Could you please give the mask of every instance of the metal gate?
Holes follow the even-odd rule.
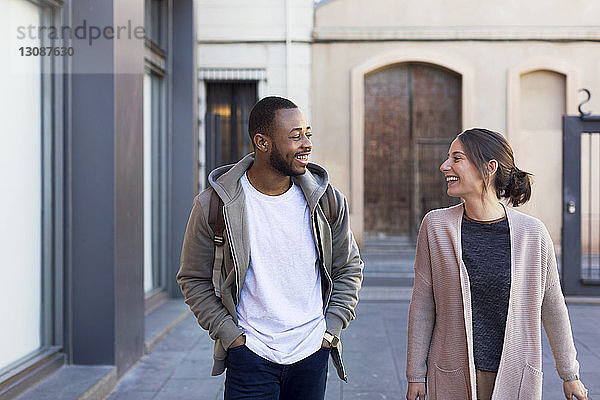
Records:
[[[562,240],[562,272],[563,290],[566,295],[593,296],[600,296],[600,116],[591,116],[583,113],[580,106],[580,116],[563,116],[563,195]]]

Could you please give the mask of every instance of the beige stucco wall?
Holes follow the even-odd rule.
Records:
[[[518,167],[533,174],[534,184],[533,196],[529,202],[522,206],[520,210],[528,214],[534,215],[544,221],[552,237],[557,241],[560,237],[561,225],[562,190],[560,178],[562,171],[562,121],[561,117],[565,112],[565,100],[566,80],[564,75],[555,72],[545,71],[536,71],[520,74],[520,89],[519,93],[520,111],[519,121],[515,121],[519,126],[515,132],[511,134],[510,141],[515,153],[515,159]]]
[[[551,1],[537,0],[524,1],[518,0],[507,0],[500,2],[492,0],[456,0],[450,1],[432,0],[334,0],[325,2],[317,8],[315,16],[315,28],[334,27],[380,27],[394,29],[416,27],[524,27],[535,30],[540,27],[593,27],[598,25],[597,17],[600,12],[600,5],[597,1],[581,0],[555,0]]]
[[[286,35],[286,3],[289,7],[290,22],[288,29],[290,36],[295,40],[310,40],[313,26],[313,0],[197,0],[197,35],[198,41],[257,41],[284,40]]]
[[[557,158],[560,135],[554,120],[548,141],[528,140],[522,137],[529,127],[521,127],[522,75],[538,70],[554,71],[564,76],[564,98],[548,105],[554,107],[562,102],[568,113],[575,114],[582,98],[577,91],[581,86],[600,94],[600,44],[578,40],[587,37],[600,38],[600,30],[586,27],[597,25],[592,14],[600,16],[600,2],[554,2],[552,7],[543,2],[522,2],[512,1],[503,3],[464,1],[459,2],[335,0],[316,8],[314,34],[315,42],[312,46],[312,112],[315,137],[314,159],[327,167],[335,184],[349,196],[353,228],[358,237],[362,238],[362,121],[361,112],[362,76],[370,69],[397,62],[418,61],[442,65],[463,74],[463,127],[481,126],[502,132],[513,142],[517,160],[534,154],[537,182],[543,183],[544,189],[534,193],[535,202],[527,211],[545,221],[556,244],[560,244],[560,174],[561,158]],[[526,96],[527,118],[536,118],[529,113],[536,112],[535,99]],[[587,109],[600,110],[600,101],[593,97]],[[551,42],[559,38],[571,40],[566,42]],[[552,201],[539,200],[552,195]],[[525,78],[524,90],[530,92]]]
[[[292,99],[310,116],[311,110],[310,88],[311,84],[311,46],[313,23],[313,0],[258,0],[250,2],[242,0],[199,0],[197,7],[198,68],[228,68],[233,69],[256,68],[265,70],[265,79],[260,88],[259,96],[272,95],[286,96]]]
[[[231,71],[230,77],[221,78],[233,80],[238,76],[243,76],[245,70],[256,70],[261,77],[258,81],[258,97],[276,95],[290,98],[303,110],[309,120],[311,115],[311,47],[314,9],[312,0],[258,0],[249,2],[244,0],[198,0],[197,9],[197,65],[199,69],[199,92],[200,168],[200,186],[204,187],[204,146],[206,99],[205,83],[202,78],[202,71],[226,69]],[[241,79],[254,79],[254,74],[250,77]]]

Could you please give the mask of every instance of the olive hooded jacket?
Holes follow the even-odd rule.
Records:
[[[196,196],[185,233],[180,266],[177,279],[185,298],[201,327],[208,330],[210,337],[215,340],[213,375],[224,373],[228,346],[243,332],[238,328],[236,308],[249,263],[249,245],[244,192],[239,180],[254,162],[254,154],[249,154],[236,164],[217,168],[209,176],[210,187]],[[318,249],[321,268],[323,300],[327,331],[339,337],[341,332],[355,316],[354,310],[358,301],[358,292],[361,286],[363,263],[350,228],[348,207],[345,197],[338,191],[334,189],[338,207],[338,214],[334,224],[330,227],[326,217],[319,204],[319,200],[326,190],[328,183],[328,174],[322,167],[311,163],[304,174],[292,178],[293,182],[301,188],[313,217],[312,231]],[[209,204],[212,190],[216,192],[224,203],[223,210],[226,229],[223,266],[220,272],[220,287],[216,292],[213,283],[213,267],[215,254],[214,235],[208,223]],[[341,345],[332,349],[332,358],[341,379],[347,380],[341,357]]]

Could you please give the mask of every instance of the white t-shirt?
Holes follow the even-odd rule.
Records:
[[[280,196],[268,196],[255,189],[244,174],[241,179],[245,197],[250,248],[250,261],[237,308],[239,326],[245,331],[247,347],[261,357],[279,364],[292,364],[305,358],[320,349],[326,327],[323,312],[321,281],[315,244],[312,232],[310,210],[301,189],[296,184]]]

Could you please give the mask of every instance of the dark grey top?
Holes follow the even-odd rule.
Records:
[[[510,290],[511,274],[511,255],[509,226],[506,217],[492,222],[477,222],[464,216],[462,222],[462,256],[469,275],[472,307],[473,343],[475,366],[478,370],[493,372],[497,373],[503,346]]]

